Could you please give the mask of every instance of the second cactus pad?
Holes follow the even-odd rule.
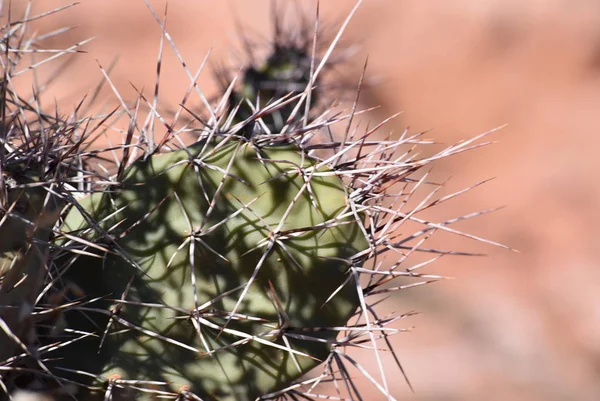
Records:
[[[61,375],[80,382],[89,377],[117,375],[124,380],[155,381],[133,385],[148,390],[175,393],[186,388],[206,400],[249,400],[282,389],[327,358],[339,331],[330,329],[343,326],[359,306],[355,283],[348,277],[351,257],[369,246],[347,202],[347,189],[340,178],[293,146],[256,148],[246,141],[199,142],[184,149],[138,161],[129,166],[120,185],[109,192],[90,195],[67,215],[62,230],[98,245],[86,249],[100,254],[101,258],[74,253],[64,257],[62,283],[72,283],[86,294],[82,300],[101,299],[73,307],[65,314],[68,329],[61,335],[76,338],[83,332],[94,334],[56,351],[54,366]],[[152,393],[127,389],[122,399],[148,398]],[[82,242],[71,242],[64,247],[82,247]],[[68,373],[62,368],[91,374]]]

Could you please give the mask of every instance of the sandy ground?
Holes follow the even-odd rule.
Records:
[[[459,228],[522,250],[519,254],[454,237],[440,236],[438,244],[447,248],[489,253],[488,258],[444,258],[429,270],[457,278],[401,293],[386,308],[400,312],[415,310],[423,313],[402,323],[416,328],[394,340],[416,392],[412,394],[399,376],[390,383],[398,400],[597,400],[600,396],[600,299],[600,248],[596,228],[599,222],[600,186],[596,182],[600,161],[594,150],[600,143],[600,3],[589,0],[495,0],[467,1],[365,0],[344,38],[362,45],[349,62],[345,75],[355,81],[368,53],[368,75],[381,82],[365,90],[362,104],[383,106],[368,118],[377,121],[400,110],[404,112],[386,128],[400,134],[408,125],[413,131],[432,130],[427,136],[448,144],[505,124],[509,125],[491,137],[499,143],[436,164],[435,177],[452,177],[447,193],[494,176],[495,180],[431,213],[431,217],[446,218],[490,207],[507,206],[491,215],[461,224]],[[46,101],[60,100],[63,105],[73,104],[102,78],[96,60],[106,67],[119,55],[118,63],[111,75],[117,88],[129,99],[135,94],[129,83],[152,91],[160,30],[141,0],[84,0],[77,7],[39,21],[36,27],[41,33],[66,25],[78,25],[76,30],[47,42],[48,47],[62,47],[94,35],[96,39],[85,47],[89,54],[79,57],[66,76],[50,88]],[[269,1],[170,0],[168,28],[192,70],[198,67],[210,48],[212,61],[231,61],[228,46],[239,43],[234,33],[234,10],[246,26],[267,35],[269,31]],[[179,102],[189,81],[170,53],[164,63],[161,93],[165,102]],[[320,11],[325,22],[343,18],[353,5],[351,1],[325,0]],[[34,2],[38,13],[68,2],[56,0]],[[207,93],[216,90],[207,71],[199,80]],[[150,2],[162,13],[165,0]],[[371,353],[356,354],[368,365]],[[25,1],[16,1],[15,9],[23,8]],[[375,391],[364,399],[378,399]]]

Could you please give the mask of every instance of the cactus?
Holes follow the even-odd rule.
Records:
[[[85,339],[69,347],[70,356],[64,359],[70,368],[104,375],[169,382],[174,389],[188,386],[204,399],[252,399],[281,387],[325,359],[330,351],[326,341],[335,341],[336,332],[306,333],[307,328],[342,326],[355,311],[358,301],[354,288],[343,287],[340,294],[328,301],[328,297],[346,281],[352,255],[367,249],[367,244],[345,202],[345,188],[335,175],[318,175],[331,171],[316,166],[311,159],[302,159],[299,149],[258,148],[236,139],[211,146],[206,142],[200,142],[178,151],[159,155],[134,163],[124,175],[121,185],[115,193],[97,193],[79,203],[83,210],[74,209],[67,215],[62,229],[72,234],[90,232],[89,240],[107,249],[100,259],[78,255],[62,278],[77,283],[87,296],[100,298],[107,294],[118,295],[119,301],[77,309],[67,314],[68,326],[92,332],[95,326],[106,327],[111,316],[105,312],[121,307],[111,330],[127,322],[128,333]],[[100,224],[100,230],[93,229],[83,216],[83,211]],[[99,357],[106,357],[107,361],[101,364],[93,358],[104,340]],[[103,241],[97,231],[109,234],[111,241]],[[299,336],[316,337],[304,341]]]
[[[379,295],[439,280],[440,276],[421,274],[416,270],[428,262],[406,267],[406,259],[415,252],[456,253],[422,247],[435,231],[447,231],[489,242],[450,228],[450,224],[479,213],[433,224],[417,214],[454,197],[433,198],[438,187],[412,210],[403,210],[417,189],[429,184],[421,169],[433,161],[482,145],[474,139],[456,144],[431,157],[419,158],[409,148],[430,143],[406,132],[397,139],[382,139],[376,130],[387,121],[359,135],[353,123],[357,113],[358,95],[350,111],[334,115],[331,109],[316,113],[316,102],[333,103],[320,88],[320,75],[359,2],[326,50],[318,55],[311,36],[301,35],[305,40],[276,42],[264,63],[246,68],[238,86],[230,85],[214,108],[193,83],[180,109],[172,116],[159,114],[157,104],[140,93],[132,107],[115,91],[123,107],[120,113],[80,118],[83,102],[68,119],[49,115],[14,92],[10,85],[20,59],[3,59],[2,110],[0,257],[2,280],[0,286],[0,361],[4,366],[0,383],[6,395],[18,389],[40,390],[62,399],[160,399],[242,400],[317,397],[319,385],[332,380],[338,387],[338,398],[361,399],[348,371],[348,365],[359,369],[388,399],[392,399],[380,357],[382,347],[392,348],[388,337],[401,331],[390,326],[405,315],[380,318],[374,305]],[[94,145],[92,135],[125,116],[130,119],[120,147],[88,151]],[[355,346],[372,348],[380,372],[369,374],[344,349]],[[4,46],[28,46],[23,38],[28,18],[4,26]],[[100,170],[90,169],[91,161],[116,150],[121,160]],[[196,88],[207,109],[198,114],[184,105]],[[146,4],[164,31],[161,39],[177,50],[160,17]],[[412,234],[398,234],[399,229],[415,223],[423,225]],[[322,364],[323,374],[307,378],[307,373]],[[192,144],[181,139],[189,131],[198,134]],[[161,137],[154,131],[157,118],[166,130]],[[193,119],[180,127],[181,113],[188,112]],[[181,64],[193,82],[193,76],[182,59]],[[148,116],[142,120],[142,106],[147,106]],[[334,137],[329,135],[336,126],[342,129]]]

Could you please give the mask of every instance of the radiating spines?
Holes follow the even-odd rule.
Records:
[[[335,54],[328,54],[328,48],[335,35],[330,26],[320,20],[318,7],[307,7],[299,2],[290,3],[275,1],[271,5],[270,32],[269,39],[260,38],[257,34],[246,33],[241,21],[237,22],[242,51],[238,61],[239,65],[232,66],[231,71],[226,67],[222,66],[215,68],[215,75],[224,93],[229,86],[234,75],[238,78],[228,98],[229,112],[234,111],[236,123],[247,120],[272,103],[287,98],[285,104],[264,115],[260,124],[245,127],[242,134],[249,139],[252,135],[277,134],[287,126],[299,126],[309,118],[313,118],[337,102],[348,88],[339,71],[335,74],[335,78],[326,75],[339,64],[343,64],[348,57],[345,50],[336,49]],[[320,67],[324,69],[318,79],[315,71]],[[295,95],[306,93],[310,93],[304,97]],[[321,61],[328,61],[320,66]]]

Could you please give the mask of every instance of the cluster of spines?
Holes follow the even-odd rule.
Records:
[[[310,97],[318,76],[356,8],[352,12],[319,62],[314,62],[306,88],[295,94],[273,99],[265,104],[249,105],[252,111],[239,120],[240,101],[232,102],[235,85],[230,85],[216,108],[210,105],[195,82],[202,68],[194,75],[188,68],[167,32],[163,21],[150,9],[162,28],[160,61],[162,57],[162,43],[166,38],[192,81],[180,108],[170,122],[157,111],[157,96],[150,101],[141,93],[134,106],[127,105],[111,83],[108,72],[100,68],[124,109],[119,113],[130,118],[129,128],[124,134],[123,145],[116,147],[122,157],[104,170],[117,172],[114,177],[88,168],[92,159],[110,162],[97,156],[111,154],[112,148],[89,150],[90,138],[104,127],[113,115],[80,119],[82,103],[67,119],[45,114],[37,102],[37,93],[25,101],[11,89],[11,80],[25,71],[35,72],[43,60],[18,69],[20,53],[36,52],[36,39],[23,36],[27,23],[34,18],[27,15],[21,20],[7,23],[3,29],[2,132],[0,155],[2,210],[1,228],[11,218],[19,218],[15,203],[8,202],[9,191],[40,186],[47,193],[41,207],[44,211],[52,197],[59,199],[62,206],[77,207],[80,194],[107,189],[120,183],[126,167],[136,158],[131,149],[145,148],[143,158],[164,150],[182,148],[181,133],[190,131],[190,127],[176,128],[180,115],[187,110],[201,126],[198,141],[219,138],[223,143],[234,140],[246,141],[260,154],[261,147],[290,144],[298,145],[307,156],[330,168],[327,172],[290,166],[289,174],[303,173],[309,192],[311,177],[325,174],[339,176],[347,185],[347,211],[324,225],[343,224],[342,217],[352,217],[369,241],[369,248],[349,259],[348,285],[355,286],[361,306],[346,326],[304,329],[303,334],[292,334],[287,330],[284,313],[280,325],[271,331],[277,337],[295,336],[309,338],[316,331],[340,332],[324,365],[323,374],[296,383],[262,398],[318,399],[318,386],[329,382],[337,393],[328,399],[361,399],[360,390],[354,385],[351,370],[356,369],[389,399],[393,399],[380,357],[381,343],[393,353],[399,368],[404,372],[388,338],[402,330],[389,327],[409,314],[381,318],[373,306],[375,296],[440,280],[441,276],[421,274],[417,271],[445,254],[463,253],[425,248],[424,244],[435,231],[447,231],[479,240],[489,242],[449,227],[452,223],[481,214],[477,213],[441,222],[432,222],[419,218],[417,214],[465,192],[435,198],[439,185],[416,206],[407,211],[402,210],[418,188],[428,185],[427,174],[415,178],[422,169],[433,161],[484,145],[476,142],[481,136],[450,147],[432,157],[418,158],[411,153],[414,146],[430,143],[417,134],[410,136],[406,131],[397,139],[381,139],[378,129],[388,120],[359,135],[352,125],[354,117],[363,112],[358,110],[358,94],[348,114],[332,115],[329,109],[316,116],[310,116]],[[37,272],[43,272],[43,280],[27,290],[36,297],[22,300],[29,303],[28,308],[0,299],[2,333],[17,345],[15,354],[4,356],[0,363],[4,368],[0,383],[7,395],[12,389],[10,380],[21,372],[33,372],[47,382],[56,382],[63,388],[69,383],[46,368],[43,356],[57,347],[69,347],[69,342],[45,345],[32,353],[31,334],[18,332],[26,327],[30,330],[39,320],[47,324],[46,315],[60,314],[60,309],[87,308],[91,300],[75,300],[69,305],[51,306],[53,290],[60,279],[59,266],[54,266],[52,257],[65,252],[91,254],[107,250],[69,233],[58,231],[60,216],[56,216],[57,224],[51,224],[50,238],[64,241],[58,247],[56,241],[28,239],[29,243],[18,251],[41,244],[49,248],[38,261]],[[176,393],[164,390],[162,382],[142,382],[112,377],[98,379],[105,384],[106,399],[110,399],[113,389],[127,387],[179,399],[200,399],[185,388]],[[344,349],[354,347],[371,348],[378,363],[378,372],[372,374],[358,364]],[[207,107],[209,116],[206,120],[185,107],[185,103],[195,89]],[[3,271],[0,297],[27,283],[29,276],[6,289],[6,284],[17,263],[15,257]],[[265,122],[266,116],[293,105],[283,125],[274,132],[272,125]],[[337,140],[315,143],[311,137],[336,125],[344,127]],[[435,255],[429,261],[406,267],[408,257],[417,252],[427,252]],[[20,308],[19,319],[29,309],[28,324],[5,319],[10,308]],[[419,223],[423,228],[409,235],[398,235],[399,228],[408,222]],[[155,143],[155,119],[165,128],[166,134]],[[150,110],[144,124],[138,123],[142,103]],[[244,135],[244,128],[260,126],[260,135]],[[400,276],[418,280],[401,286],[394,284]],[[45,60],[73,51],[78,45],[54,54]],[[226,320],[254,318],[231,313]],[[25,172],[26,182],[18,182],[16,171]],[[40,226],[35,218],[25,223],[33,228]],[[394,263],[383,263],[388,254],[394,254]],[[244,341],[260,341],[258,337],[248,336]],[[269,295],[277,304],[277,295],[272,291]],[[123,293],[120,304],[128,304]],[[84,338],[91,333],[74,333]],[[319,159],[316,152],[327,154]],[[307,227],[316,231],[323,227]],[[33,334],[42,332],[38,326]],[[157,75],[156,92],[160,81]],[[43,83],[36,91],[44,90]]]

